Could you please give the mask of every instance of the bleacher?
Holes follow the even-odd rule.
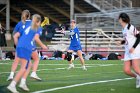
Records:
[[[11,30],[13,30],[13,28],[18,21],[20,21],[20,17],[22,10],[26,9],[30,10],[31,14],[39,13],[43,18],[43,16],[47,16],[50,20],[50,23],[55,22],[59,24],[61,24],[68,23],[70,19],[70,0],[53,0],[53,3],[52,0],[46,0],[48,1],[44,0],[21,0],[17,2],[17,0],[10,0],[10,16]],[[83,0],[75,0],[75,13],[86,13],[95,12],[100,11],[98,10]],[[0,11],[0,20],[4,28],[6,25],[4,24],[6,24],[5,20],[6,20],[5,18],[6,14],[5,9],[4,11]],[[0,9],[1,9],[6,6],[1,4],[0,5],[1,6]]]
[[[84,52],[111,52],[118,52],[122,53],[124,50],[123,51],[123,46],[117,46],[115,42],[115,41],[120,40],[122,39],[121,28],[121,27],[118,23],[118,14],[121,12],[128,12],[132,20],[132,24],[133,24],[137,27],[139,27],[140,21],[139,13],[140,15],[140,9],[132,8],[132,4],[131,0],[121,0],[123,2],[118,2],[119,0],[102,0],[103,2],[99,0],[73,0],[75,1],[75,5],[74,9],[75,13],[75,19],[80,30],[80,38],[82,46]],[[53,0],[53,3],[52,0],[21,0],[19,3],[15,0],[11,0],[10,4],[11,4],[10,10],[11,9],[10,15],[11,13],[11,29],[20,19],[20,15],[23,9],[29,9],[31,13],[31,14],[38,13],[42,16],[46,16],[50,19],[50,23],[55,22],[59,24],[68,23],[69,23],[70,17],[70,0]],[[51,41],[50,45],[47,46],[53,47],[54,45],[63,44],[67,47],[69,46],[70,40],[62,35],[60,32],[56,32],[54,36]],[[2,25],[5,26],[5,11],[1,11],[0,14],[2,14],[1,18],[3,19],[2,21]],[[101,33],[94,29],[100,29],[104,30],[102,32],[104,33]]]
[[[114,7],[112,2],[111,6],[115,8],[110,8],[110,10],[107,9],[109,8],[102,8],[107,10],[103,11],[99,10],[102,12],[84,13],[79,13],[75,14],[75,19],[80,30],[80,38],[82,46],[84,52],[104,53],[116,52],[123,53],[124,49],[123,46],[120,46],[116,45],[116,41],[121,40],[122,40],[122,31],[121,33],[122,27],[119,25],[118,20],[118,15],[122,12],[127,12],[130,16],[132,24],[134,24],[138,29],[140,26],[140,21],[138,21],[140,18],[138,14],[140,13],[140,9],[134,8],[131,7],[131,3],[129,6],[128,1],[125,1],[124,3],[128,2],[126,3],[128,4],[122,4],[121,8],[122,7],[124,9],[120,9],[120,6],[119,7],[115,6]],[[53,46],[59,44],[65,44],[68,48],[70,41],[68,38],[63,37],[63,35],[62,34],[57,32],[53,38],[51,42],[52,45],[49,46]],[[104,33],[101,33],[94,29],[100,29],[104,30],[102,32]],[[84,0],[86,1],[95,1],[100,2],[97,0]],[[108,2],[111,0],[104,0]],[[116,2],[116,0],[113,1]],[[99,6],[102,7],[104,6]],[[92,2],[94,3],[96,2]],[[96,4],[98,4],[97,2]],[[114,10],[111,10],[112,9]]]
[[[123,46],[116,46],[116,42],[117,40],[121,40],[122,35],[121,31],[118,31],[114,33],[111,31],[103,31],[103,33],[101,33],[99,29],[99,32],[97,28],[97,31],[96,29],[92,31],[80,31],[80,39],[82,47],[84,52],[95,52],[93,53],[99,52],[97,53],[101,52],[99,53],[110,52],[117,52],[121,53],[125,50],[123,50]],[[60,44],[64,45],[68,48],[69,47],[70,39],[69,39],[59,32],[57,32],[52,39],[51,43],[52,44],[48,46],[51,47],[53,47]]]

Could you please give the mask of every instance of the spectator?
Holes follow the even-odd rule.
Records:
[[[7,46],[6,42],[5,33],[6,33],[4,29],[3,30],[0,22],[0,47],[2,47]]]

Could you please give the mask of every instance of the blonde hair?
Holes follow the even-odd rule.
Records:
[[[41,22],[41,16],[39,14],[35,14],[32,16],[32,20],[36,20],[36,22]]]
[[[32,17],[32,25],[31,23],[32,29],[36,29],[37,30],[39,26],[39,25],[36,26],[35,24],[39,22],[41,23],[41,16],[38,14],[34,14]]]

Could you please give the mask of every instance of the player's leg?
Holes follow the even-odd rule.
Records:
[[[136,76],[133,72],[132,74],[131,68],[132,64],[130,60],[129,61],[125,61],[124,64],[123,70],[125,74],[131,76],[131,77],[135,77],[136,79]]]
[[[140,75],[140,59],[133,59],[132,62],[132,66],[135,72],[139,75]]]
[[[21,64],[21,67],[19,71],[18,72],[15,77],[7,88],[12,92],[15,93],[19,93],[16,89],[16,85],[21,78],[24,73],[26,70],[27,60],[26,59],[22,59],[20,60]]]
[[[8,81],[13,80],[14,74],[17,68],[19,61],[19,59],[16,55],[14,61],[12,65],[10,74],[7,80]]]
[[[72,56],[73,50],[68,50],[67,53],[67,61],[69,62],[69,66],[68,69],[74,68],[74,65],[72,61]]]
[[[136,74],[136,88],[140,88],[140,59],[133,59],[132,62],[133,60],[132,65],[132,66]]]
[[[32,56],[34,63],[33,61],[32,72],[30,76],[30,77],[37,80],[41,80],[43,79],[39,78],[37,74],[36,73],[36,72],[38,68],[39,62],[39,56],[37,50],[36,50],[32,52]]]
[[[83,70],[87,70],[85,66],[85,63],[82,55],[82,51],[80,50],[78,50],[77,53],[78,57],[79,56],[81,64],[82,64],[82,68]]]
[[[28,67],[22,77],[21,80],[19,87],[24,90],[27,91],[29,91],[29,89],[26,84],[26,80],[28,75],[29,75],[31,67],[32,67],[32,65],[31,60],[28,64]]]

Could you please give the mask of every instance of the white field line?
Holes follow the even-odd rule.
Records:
[[[118,73],[123,73],[123,71],[117,71],[113,72],[109,72],[97,73],[93,73],[93,75],[101,74],[105,74]],[[68,76],[59,77],[57,78],[61,78],[72,77],[83,76],[83,75],[70,75]],[[92,75],[90,74],[84,74],[84,77],[85,76]]]
[[[103,65],[124,65],[122,64],[96,64],[92,63],[94,64],[85,64],[88,65],[100,65],[98,66]],[[69,65],[67,64],[58,64],[60,63],[56,64],[41,64],[41,63],[38,65],[53,65],[51,66],[56,65]],[[0,65],[11,65],[13,64],[8,62],[6,63],[0,63]],[[80,64],[73,64],[76,65],[82,65]]]
[[[100,65],[97,65],[93,66],[95,65],[91,66],[86,66],[87,68],[96,67],[103,67],[107,66],[118,65],[116,64],[104,64]],[[55,68],[53,69],[40,69],[36,71],[39,71],[52,70],[63,70],[68,68]],[[0,74],[6,74],[11,72],[1,72]],[[74,67],[77,68],[82,68],[80,67]]]
[[[84,64],[87,65],[91,65],[89,66],[94,65],[102,66],[105,65],[124,65],[122,64]],[[56,66],[59,65],[69,65],[67,64],[38,64],[41,65],[53,65],[51,66],[56,65]],[[80,64],[73,64],[76,65],[82,65]]]
[[[11,64],[8,63],[0,63],[0,65],[6,65],[4,64],[9,65]]]
[[[68,68],[55,68],[53,69],[40,69],[36,71],[40,71],[51,70],[63,70]],[[0,74],[11,73],[9,72],[1,72]],[[96,66],[86,66],[87,68],[92,67],[98,67]],[[77,68],[82,68],[80,67],[74,67]]]
[[[91,82],[84,83],[71,85],[62,87],[58,87],[49,89],[42,90],[33,92],[31,93],[43,93],[46,92],[44,93],[54,91],[58,90],[71,88],[81,86],[87,85],[96,84],[105,83],[118,81],[127,80],[134,79],[132,78],[122,78],[124,79],[119,79],[105,80],[101,81]]]
[[[42,69],[36,71],[50,70],[62,70],[67,69],[67,67],[65,68],[61,68],[49,69]],[[94,66],[86,66],[87,68],[96,67],[102,67],[109,66],[113,66],[109,64],[110,65],[106,65]],[[76,68],[82,68],[80,67],[73,67]]]

